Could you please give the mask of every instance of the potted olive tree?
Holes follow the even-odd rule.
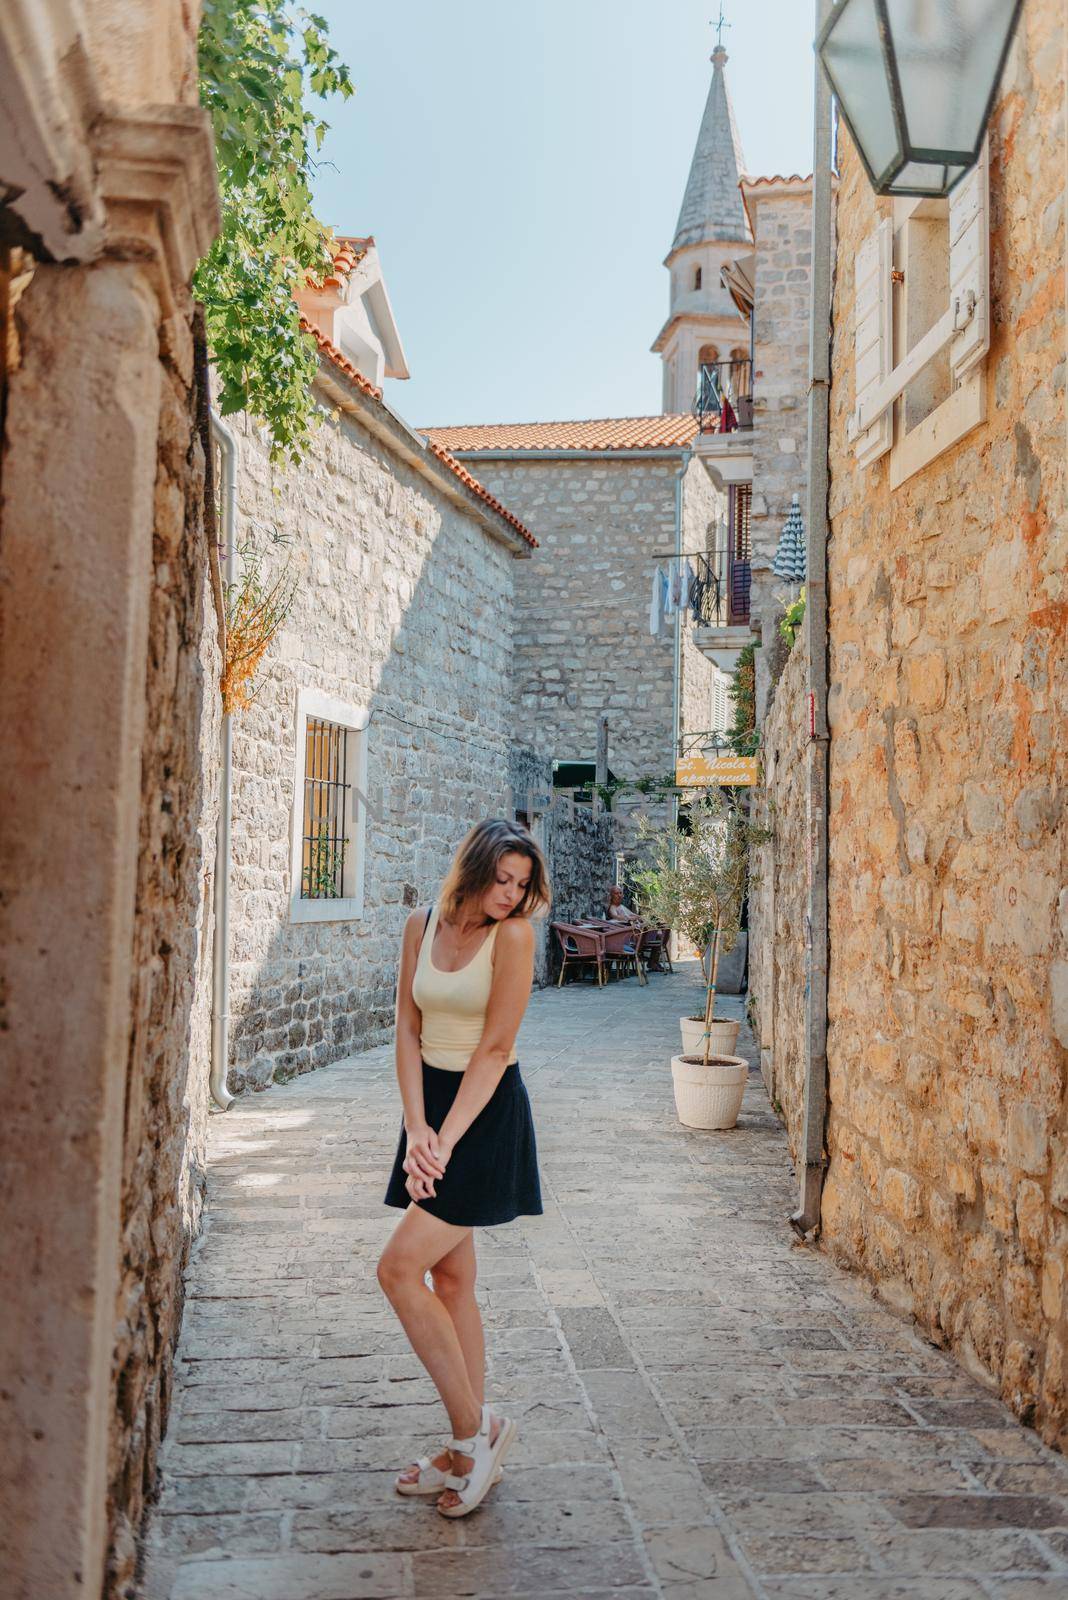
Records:
[[[753,824],[735,800],[714,789],[693,798],[685,828],[642,829],[650,850],[650,863],[632,875],[643,915],[685,934],[700,952],[706,991],[702,1011],[680,1019],[683,1052],[671,1061],[679,1121],[692,1127],[725,1128],[735,1125],[747,1076],[746,1062],[734,1054],[741,1022],[714,1016],[719,958],[733,947],[739,933],[751,845],[763,841],[767,833]]]

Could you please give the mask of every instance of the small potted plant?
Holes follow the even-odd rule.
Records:
[[[683,1052],[671,1060],[675,1097],[680,1122],[690,1127],[729,1128],[736,1122],[748,1073],[745,1061],[734,1054],[741,1022],[714,1016],[719,957],[732,947],[738,936],[747,877],[750,846],[765,837],[733,799],[713,790],[694,798],[685,828],[643,831],[651,850],[651,864],[633,875],[644,915],[674,927],[700,949],[705,988],[703,1011],[680,1019]]]

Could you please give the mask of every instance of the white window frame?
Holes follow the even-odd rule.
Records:
[[[906,392],[902,393],[894,403],[893,445],[890,454],[889,472],[892,491],[956,443],[973,428],[986,420],[985,360],[981,362],[921,421],[907,429],[905,419]],[[904,259],[909,249],[908,232],[913,221],[921,222],[936,207],[948,215],[948,201],[934,202],[914,197],[893,201],[895,238]],[[907,305],[911,276],[907,271],[900,287],[901,316],[895,319],[895,335],[907,325],[908,311]],[[967,316],[967,308],[956,309],[952,300],[946,315],[946,326],[953,329],[955,317]],[[914,353],[901,350],[902,356]]]
[[[860,465],[869,466],[889,451],[889,484],[893,491],[987,419],[986,354],[989,342],[989,155],[985,144],[979,162],[947,203],[921,198],[895,199],[893,221],[886,217],[857,253],[857,302],[854,319],[856,397],[848,430]],[[911,255],[909,229],[913,221],[927,223],[934,215],[947,215],[948,304],[926,332],[907,349],[909,272],[905,272],[895,306],[891,280],[895,254],[899,269]],[[933,358],[948,349],[952,391],[920,421],[906,430],[904,394]]]
[[[364,907],[366,808],[367,730],[370,718],[367,708],[342,701],[312,688],[298,689],[296,707],[295,781],[291,818],[290,904],[289,919],[291,923],[315,923],[361,919]],[[346,780],[348,784],[345,831],[351,855],[346,867],[346,888],[350,891],[343,899],[307,898],[301,895],[308,718],[320,719],[342,726],[356,736],[348,741]]]

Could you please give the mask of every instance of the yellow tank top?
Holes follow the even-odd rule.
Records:
[[[431,953],[438,920],[438,908],[435,904],[423,936],[413,983],[413,999],[421,1014],[421,1049],[423,1060],[429,1065],[443,1070],[464,1072],[480,1041],[484,1028],[493,975],[493,952],[498,925],[492,927],[473,958],[462,968],[452,972],[442,971],[432,964]],[[513,1053],[511,1063],[519,1058]]]

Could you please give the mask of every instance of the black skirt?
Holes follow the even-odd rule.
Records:
[[[506,1069],[491,1098],[455,1146],[444,1177],[435,1184],[435,1197],[412,1202],[405,1186],[407,1176],[402,1165],[408,1145],[403,1127],[384,1203],[403,1209],[414,1203],[445,1222],[460,1227],[491,1226],[509,1222],[521,1215],[541,1215],[542,1207],[534,1128],[528,1095],[516,1063]],[[429,1127],[439,1131],[460,1087],[464,1073],[434,1068],[423,1062],[424,1109]]]

